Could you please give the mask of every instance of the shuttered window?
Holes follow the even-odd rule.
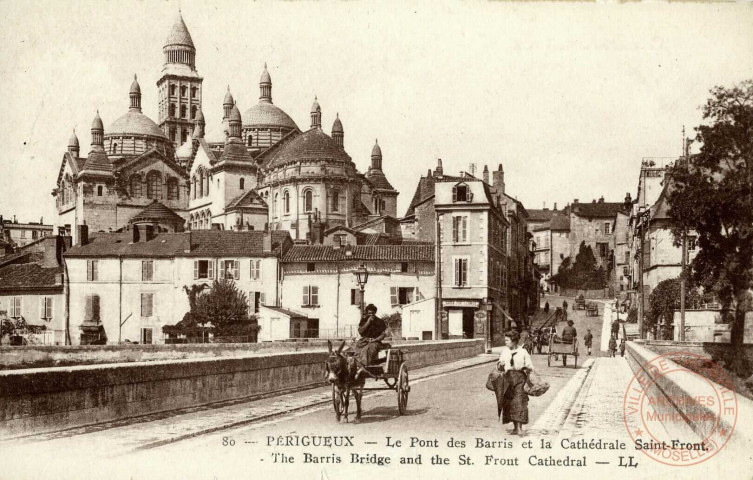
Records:
[[[467,224],[468,216],[453,216],[453,242],[457,243],[460,242],[467,242]]]
[[[11,297],[11,318],[20,318],[22,314],[22,297]]]
[[[142,260],[142,281],[153,281],[154,264],[152,260]]]
[[[90,322],[94,322],[98,323],[100,320],[100,299],[99,295],[87,295],[85,298],[85,310],[84,321]]]
[[[223,267],[221,277],[227,279],[232,279],[239,280],[239,266],[240,262],[237,260],[226,260],[222,263]]]
[[[462,258],[463,259],[457,258],[454,261],[454,282],[455,286],[467,286],[468,264],[468,259]]]
[[[259,279],[261,275],[261,261],[252,259],[250,261],[250,278],[255,279]]]
[[[141,293],[141,317],[149,317],[153,316],[154,310],[154,293]]]
[[[318,286],[304,286],[303,291],[302,306],[319,306],[318,299]]]
[[[399,304],[398,287],[390,287],[390,301],[392,306],[397,305]]]
[[[41,297],[40,306],[40,318],[47,320],[52,319],[53,297]]]
[[[98,260],[87,260],[87,281],[98,281]]]

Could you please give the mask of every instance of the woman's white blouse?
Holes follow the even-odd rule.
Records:
[[[503,347],[501,353],[499,361],[503,366],[505,370],[520,370],[524,368],[529,368],[533,371],[533,365],[532,360],[528,352],[519,345],[517,349],[512,350],[507,347]],[[514,354],[514,366],[512,363],[513,352]]]

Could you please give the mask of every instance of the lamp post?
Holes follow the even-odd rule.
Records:
[[[493,309],[493,299],[489,297],[484,298],[484,306],[486,313],[486,353],[492,353],[491,344],[492,338],[491,325],[491,317]]]
[[[366,284],[368,280],[369,273],[364,264],[361,264],[355,271],[356,278],[360,291],[360,310],[361,320],[364,316],[364,289]]]

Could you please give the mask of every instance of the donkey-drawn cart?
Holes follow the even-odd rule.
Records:
[[[578,338],[573,338],[571,343],[566,342],[560,337],[556,335],[552,335],[550,336],[547,362],[548,366],[551,366],[553,356],[562,355],[563,366],[567,366],[567,356],[569,355],[573,357],[573,368],[577,368],[578,348]]]
[[[399,416],[406,412],[410,388],[408,367],[404,357],[404,352],[397,348],[391,348],[384,351],[386,355],[384,363],[366,366],[357,374],[356,378],[351,378],[344,383],[340,382],[332,382],[332,400],[337,419],[344,415],[347,422],[349,397],[352,392],[357,402],[358,411],[356,419],[360,417],[360,402],[363,391],[394,390],[397,394],[397,403]],[[354,364],[355,351],[344,351],[341,355],[346,359],[349,366]],[[384,382],[384,386],[378,384],[368,387],[364,386],[365,380],[370,377],[378,382]],[[327,371],[332,371],[330,366]]]

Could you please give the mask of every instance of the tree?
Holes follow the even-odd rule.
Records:
[[[190,312],[195,322],[201,325],[211,324],[214,335],[235,334],[242,326],[251,324],[252,320],[249,316],[249,307],[245,293],[239,290],[231,279],[214,280],[210,292],[195,296],[194,306]]]
[[[591,247],[582,242],[580,246],[574,262],[571,264],[570,257],[565,258],[560,266],[557,274],[551,280],[559,286],[564,288],[583,289],[600,289],[606,287],[606,272],[603,267],[598,265],[595,256]]]
[[[717,86],[710,91],[711,96],[703,107],[703,117],[706,123],[696,127],[696,141],[701,144],[700,152],[686,161],[677,161],[667,172],[673,187],[668,196],[670,208],[671,226],[675,244],[680,245],[684,234],[692,232],[697,235],[698,253],[691,263],[688,275],[692,281],[715,295],[726,308],[734,306],[735,316],[731,333],[734,356],[734,370],[740,375],[745,375],[748,367],[742,352],[745,314],[750,308],[749,291],[753,285],[753,78],[731,88]]]
[[[658,326],[661,327],[660,338],[665,339],[671,339],[674,325],[674,314],[680,307],[680,278],[663,280],[654,288],[649,297],[649,309],[646,313],[644,327],[645,331],[650,331],[654,329]],[[691,305],[698,304],[701,300],[701,296],[697,289],[689,289],[686,293],[686,304]]]

